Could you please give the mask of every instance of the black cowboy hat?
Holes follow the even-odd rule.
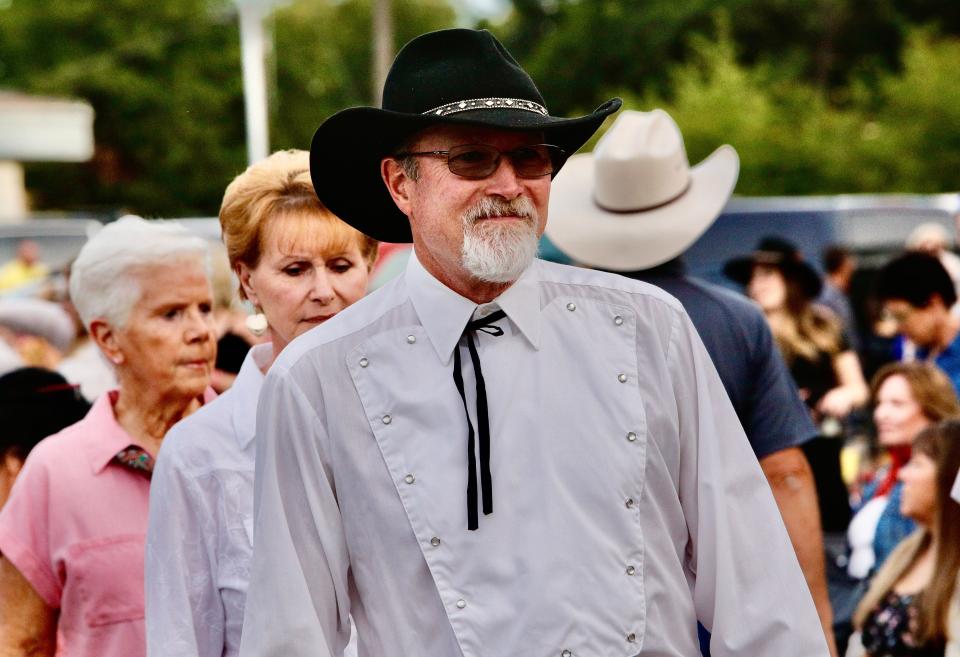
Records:
[[[384,84],[382,108],[360,107],[346,109],[328,118],[316,131],[311,146],[311,175],[318,197],[334,213],[360,231],[376,239],[389,242],[411,242],[412,236],[407,218],[397,209],[380,176],[380,159],[396,150],[410,135],[437,123],[487,126],[510,130],[542,130],[546,141],[562,148],[568,155],[575,153],[622,102],[617,97],[606,102],[590,115],[569,119],[550,116],[533,81],[492,34],[484,30],[450,29],[423,34],[409,42],[397,55]]]
[[[810,264],[803,260],[799,251],[793,243],[778,237],[765,237],[760,241],[752,254],[732,259],[725,263],[723,270],[724,275],[743,286],[748,285],[753,273],[754,266],[760,264],[779,268],[785,278],[797,281],[802,292],[810,300],[817,299],[822,289],[822,280],[818,273]]]

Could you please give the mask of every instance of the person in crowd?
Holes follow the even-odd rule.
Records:
[[[960,416],[960,403],[947,376],[932,364],[915,362],[911,363],[891,363],[878,370],[871,384],[878,444],[883,453],[883,459],[863,488],[857,510],[848,529],[850,552],[847,574],[856,579],[864,579],[881,565],[899,542],[915,529],[912,519],[901,512],[902,483],[898,481],[899,472],[911,456],[913,443],[920,431],[937,422]]]
[[[950,311],[958,299],[954,285],[947,271],[935,256],[919,252],[908,252],[887,263],[878,273],[876,283],[876,296],[883,305],[884,312],[896,322],[902,335],[916,347],[913,357],[933,362],[948,374],[956,390],[960,392],[960,316]],[[910,353],[902,351],[897,356],[905,360],[912,359]]]
[[[44,280],[49,274],[49,268],[40,260],[40,249],[38,244],[31,240],[23,240],[18,244],[15,257],[0,268],[0,293],[12,292],[26,285]]]
[[[926,222],[920,224],[913,229],[905,242],[905,247],[907,251],[926,253],[937,258],[947,272],[954,284],[956,290],[960,293],[960,257],[950,250],[954,243],[948,231],[942,224],[934,222]]]
[[[23,367],[0,376],[0,434],[0,510],[4,506],[28,455],[39,441],[82,419],[91,406],[80,396],[75,386],[70,385],[60,374],[43,368]]]
[[[830,632],[832,617],[826,584],[823,541],[816,492],[810,467],[799,446],[816,436],[815,427],[791,380],[762,313],[739,294],[687,275],[681,256],[714,222],[734,190],[739,168],[738,154],[731,146],[723,146],[694,168],[689,166],[680,129],[666,111],[622,111],[591,153],[572,156],[554,181],[550,221],[545,232],[552,243],[578,263],[651,283],[675,296],[684,306],[710,355],[773,492],[825,627]]]
[[[825,532],[843,533],[851,517],[846,486],[841,478],[839,460],[843,423],[850,412],[868,402],[869,391],[861,370],[857,354],[851,349],[839,323],[833,315],[813,303],[821,291],[821,280],[816,271],[803,260],[793,243],[776,237],[762,238],[752,255],[733,259],[725,264],[724,272],[727,277],[745,286],[748,294],[760,307],[770,324],[773,334],[803,399],[819,429],[820,436],[803,446],[813,469],[818,491],[822,525]]]
[[[255,305],[267,320],[269,343],[252,347],[231,390],[174,427],[165,439],[154,475],[147,544],[146,581],[148,656],[207,657],[234,656],[238,653],[252,546],[254,457],[257,398],[266,372],[285,346],[299,335],[323,323],[364,295],[371,267],[377,255],[377,243],[336,218],[318,201],[309,174],[309,154],[304,151],[281,151],[248,168],[227,187],[220,213],[223,238],[241,285],[241,295]]]
[[[145,655],[143,567],[150,479],[157,451],[168,429],[214,396],[208,386],[215,356],[205,242],[181,227],[127,217],[105,227],[84,245],[73,267],[69,292],[90,334],[115,369],[120,387],[100,397],[83,419],[41,442],[28,456],[0,519],[0,655],[37,655],[65,657],[136,657]]]
[[[88,401],[92,401],[109,391],[117,387],[116,373],[111,365],[87,331],[75,305],[69,297],[69,284],[72,262],[64,268],[63,274],[66,289],[59,300],[61,306],[71,319],[74,326],[75,338],[56,368],[70,383],[78,385],[81,393]]]
[[[552,176],[621,103],[613,98],[585,117],[551,117],[532,80],[489,31],[456,29],[423,34],[401,49],[384,84],[382,108],[345,109],[325,121],[314,137],[310,173],[322,203],[356,229],[382,241],[415,243],[405,273],[288,346],[273,364],[262,387],[257,418],[254,550],[240,655],[340,656],[354,618],[360,654],[447,657],[454,655],[695,655],[698,619],[712,634],[713,655],[826,656],[828,651],[816,610],[766,481],[706,351],[679,303],[658,289],[624,277],[536,261],[536,246],[545,224]]]
[[[960,422],[953,420],[932,426],[922,431],[915,440],[911,459],[898,471],[903,490],[899,512],[915,521],[919,528],[897,546],[875,576],[855,615],[855,623],[860,632],[861,651],[849,650],[850,657],[866,654],[870,657],[929,657],[960,654],[960,590],[956,587],[960,571],[960,504],[951,498],[951,490],[960,466]]]
[[[242,295],[238,294],[237,279],[230,262],[226,246],[222,243],[211,243],[212,276],[211,280],[214,296],[214,318],[217,340],[217,358],[211,386],[220,394],[230,388],[239,373],[251,347],[266,340],[262,334],[254,335],[246,325],[249,314],[247,309],[243,307]]]
[[[824,249],[822,256],[822,264],[826,274],[821,292],[816,302],[830,309],[840,321],[842,327],[852,349],[858,353],[860,349],[860,337],[859,332],[849,298],[851,281],[857,266],[857,259],[847,248],[841,245],[834,244]]]

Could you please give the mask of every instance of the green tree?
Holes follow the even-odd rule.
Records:
[[[215,215],[227,183],[246,166],[246,154],[238,20],[231,0],[166,0],[146,3],[139,0],[8,0],[0,6],[0,86],[31,93],[84,98],[94,106],[96,151],[92,162],[77,164],[30,164],[25,171],[35,207],[106,212],[132,211],[149,216]],[[270,75],[272,148],[308,148],[313,132],[323,119],[340,108],[370,102],[370,0],[297,0],[268,21],[274,44]],[[420,33],[452,25],[455,16],[444,0],[394,0],[397,46]]]
[[[150,215],[178,215],[213,211],[219,206],[220,183],[243,164],[244,154],[238,32],[225,3],[181,0],[147,3],[136,0],[13,0],[0,10],[0,86],[38,94],[75,97],[88,100],[96,110],[95,130],[96,152],[92,162],[74,165],[28,165],[26,178],[36,206],[77,209],[128,209]]]
[[[330,115],[346,107],[371,104],[372,37],[371,0],[349,0],[339,3],[299,0],[276,13],[273,21],[275,82],[272,103],[271,137],[275,148],[309,148],[314,131]],[[393,0],[392,7],[396,29],[394,39],[396,50],[418,34],[451,26],[455,19],[454,13],[445,0]]]
[[[694,39],[690,61],[671,70],[670,93],[637,95],[624,90],[627,107],[638,109],[665,108],[683,130],[690,161],[698,163],[722,143],[730,143],[740,152],[741,172],[736,193],[744,195],[790,195],[868,192],[942,192],[956,189],[955,171],[960,162],[960,76],[954,64],[960,56],[960,39],[935,38],[923,31],[912,35],[904,52],[904,71],[885,73],[877,79],[877,90],[861,86],[853,90],[843,108],[830,104],[828,91],[810,83],[800,83],[771,66],[746,66],[738,62],[733,41],[721,24],[719,40]]]

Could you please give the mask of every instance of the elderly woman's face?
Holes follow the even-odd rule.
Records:
[[[255,269],[240,264],[240,276],[247,298],[262,310],[267,319],[275,351],[279,351],[294,338],[325,321],[364,296],[369,278],[369,267],[362,255],[358,240],[351,238],[341,245],[325,234],[334,228],[322,219],[312,219],[307,225],[300,216],[281,216],[273,219],[264,233],[260,259]]]
[[[212,318],[212,292],[205,272],[200,262],[184,260],[163,265],[147,267],[137,272],[142,292],[124,327],[116,331],[116,343],[119,356],[118,371],[170,396],[185,397],[201,395],[209,383],[216,355],[216,343]]]

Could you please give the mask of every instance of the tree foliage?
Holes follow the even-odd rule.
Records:
[[[960,3],[948,0],[515,0],[507,22],[491,26],[539,84],[553,114],[588,112],[611,95],[622,94],[633,108],[667,107],[683,128],[693,163],[722,143],[735,144],[743,160],[740,194],[782,194],[954,190],[960,154]],[[0,88],[87,99],[96,109],[96,152],[92,162],[80,164],[31,164],[26,178],[36,208],[116,212],[127,210],[151,216],[210,215],[217,211],[224,187],[246,164],[239,30],[232,0],[0,0]],[[272,147],[305,149],[321,120],[344,107],[371,103],[371,0],[292,0],[268,21],[273,47],[269,62]],[[423,32],[455,24],[448,0],[393,0],[396,46]]]
[[[902,71],[880,74],[873,89],[860,85],[852,89],[842,108],[829,103],[829,93],[811,84],[800,83],[770,66],[749,67],[738,63],[732,39],[722,31],[718,41],[694,40],[691,60],[671,70],[671,89],[666,96],[622,90],[627,106],[636,109],[665,108],[682,127],[691,163],[699,162],[723,142],[736,146],[741,158],[741,172],[737,192],[744,195],[849,193],[856,192],[941,192],[957,189],[955,172],[960,163],[960,76],[954,63],[960,60],[960,39],[936,37],[922,30],[911,35],[904,50]]]
[[[238,21],[230,0],[70,0],[8,0],[0,6],[0,87],[29,93],[84,98],[94,106],[96,154],[91,162],[80,164],[32,164],[27,167],[27,181],[35,207],[116,212],[127,210],[151,216],[215,215],[226,184],[247,165]],[[270,64],[272,146],[276,148],[308,148],[314,130],[327,115],[346,106],[370,103],[370,0],[297,0],[277,13],[269,26],[274,46]],[[419,33],[451,24],[455,17],[443,0],[394,0],[397,46]]]

